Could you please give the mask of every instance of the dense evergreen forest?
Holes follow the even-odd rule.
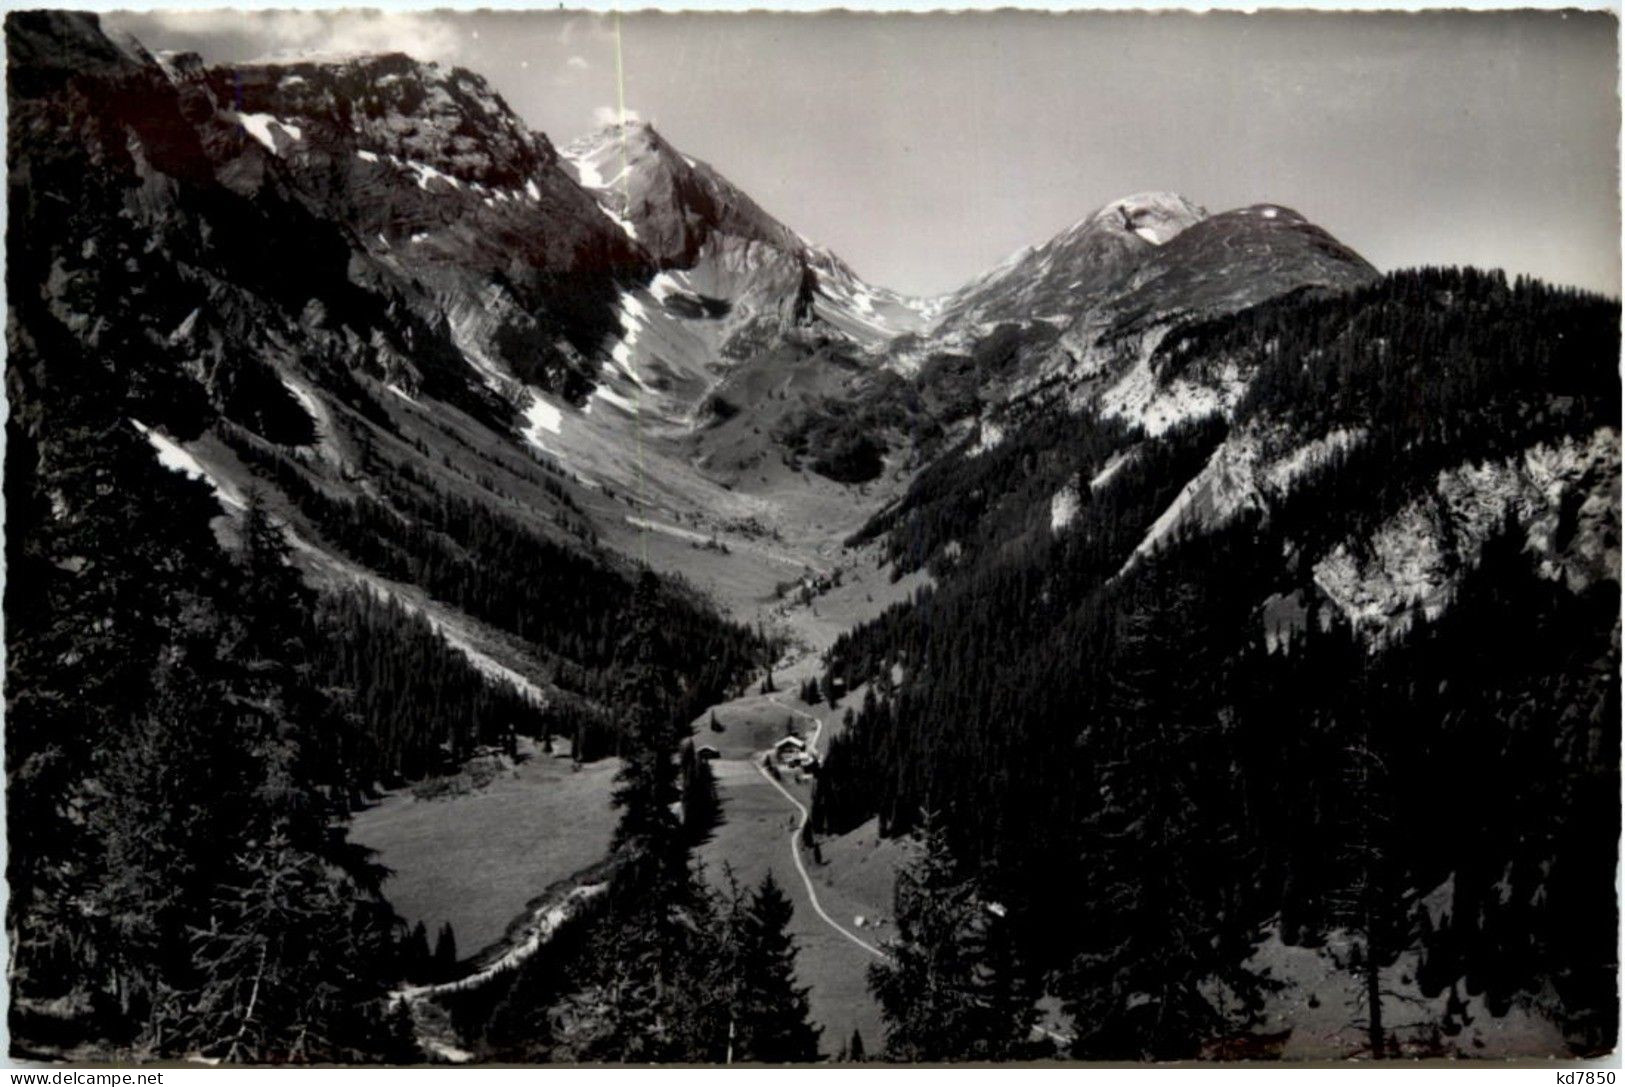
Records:
[[[1261,606],[1267,598],[1316,599],[1307,563],[1290,560],[1372,527],[1447,466],[1618,423],[1617,304],[1473,271],[1398,274],[1347,296],[1291,298],[1171,336],[1163,367],[1196,367],[1237,352],[1257,374],[1232,426],[1273,418],[1313,436],[1335,426],[1363,426],[1373,437],[1355,453],[1332,456],[1266,509],[1199,537],[1184,532],[1150,557],[1121,569],[1145,529],[1222,433],[1174,432],[1162,455],[1190,446],[1179,475],[1123,470],[1083,503],[1076,522],[1060,535],[1032,531],[1032,509],[1007,496],[1051,491],[1055,472],[1016,434],[983,457],[1004,487],[938,485],[929,471],[881,525],[900,564],[934,561],[941,584],[840,640],[828,662],[844,690],[874,681],[827,757],[814,802],[815,826],[836,834],[878,815],[882,834],[905,834],[929,811],[987,894],[1018,916],[1032,979],[1064,997],[1075,1024],[1074,1055],[1126,1059],[1187,1056],[1248,1027],[1269,981],[1242,966],[1271,932],[1304,947],[1353,934],[1355,971],[1419,953],[1424,992],[1483,997],[1493,1014],[1516,1002],[1538,1005],[1562,1024],[1576,1052],[1605,1052],[1616,1039],[1613,873],[1619,822],[1618,584],[1610,579],[1578,591],[1538,573],[1513,522],[1492,536],[1436,621],[1417,611],[1403,637],[1373,645],[1327,606],[1308,605],[1309,619],[1277,645],[1266,641]],[[1383,1030],[1381,995],[1364,1014],[1371,1053],[1414,1052],[1428,1040]],[[1092,455],[1090,422],[1073,417],[1075,462],[1093,469],[1124,436],[1108,433]],[[945,538],[964,541],[959,563],[942,561]],[[1228,1015],[1206,996],[1216,985],[1231,996]],[[1422,900],[1445,887],[1443,913]]]
[[[337,784],[358,793],[379,784],[394,785],[453,769],[481,747],[501,748],[512,756],[516,736],[558,737],[584,762],[615,751],[622,731],[600,710],[558,696],[542,707],[479,671],[422,618],[368,592],[354,591],[324,598],[315,612],[310,636],[319,649],[324,683],[352,694],[353,713],[350,730],[338,734],[328,764]]]
[[[411,465],[370,457],[367,466],[378,497],[335,498],[314,483],[295,460],[261,442],[235,436],[230,443],[243,459],[268,475],[322,538],[351,559],[384,577],[420,586],[436,598],[538,647],[556,661],[552,681],[567,690],[597,701],[607,698],[616,684],[616,649],[629,617],[633,577],[607,556],[553,540],[475,500],[451,494]],[[688,678],[683,707],[697,712],[773,655],[775,649],[757,631],[722,619],[692,591],[671,580],[660,585],[660,604],[670,628],[681,634],[663,665]],[[593,751],[605,750],[595,737]]]
[[[367,789],[451,768],[478,744],[510,745],[515,731],[573,739],[582,753],[638,750],[638,739],[598,709],[562,701],[539,708],[481,674],[416,616],[362,591],[318,598],[292,564],[283,529],[256,494],[232,532],[208,486],[160,466],[145,436],[122,416],[128,405],[114,375],[42,319],[14,335],[9,376],[20,407],[8,422],[8,754],[14,982],[12,1037],[43,1054],[81,1046],[146,1055],[198,1055],[242,1062],[419,1060],[409,1021],[387,1010],[386,989],[420,967],[380,888],[383,873],[343,837],[344,812]],[[684,594],[645,572],[634,582],[591,563],[573,563],[574,583],[544,582],[581,607],[618,605],[675,636],[653,651],[623,631],[598,652],[601,704],[661,722],[688,720],[689,706],[713,699],[767,650],[745,630],[718,624]],[[783,956],[784,897],[772,888],[725,910]],[[471,550],[507,533],[516,553],[537,539],[456,505]],[[682,783],[696,813],[707,791],[693,759]],[[788,1052],[783,1042],[760,1041],[760,1053]],[[696,829],[678,824],[684,856]],[[724,909],[695,883],[705,909]]]
[[[219,507],[206,488],[158,465],[144,437],[122,417],[123,398],[96,361],[42,320],[13,335],[9,375],[15,404],[7,431],[7,752],[13,1044],[61,1052],[82,1044],[241,1061],[378,1060],[398,1049],[381,1000],[394,953],[394,917],[379,892],[380,875],[331,820],[318,753],[348,711],[342,695],[317,685],[308,638],[314,602],[286,560],[286,544],[258,506],[250,507],[235,547],[223,552],[209,526]]]
[[[81,1046],[153,1056],[192,1054],[241,1062],[417,1060],[409,1022],[386,1010],[385,991],[413,967],[399,924],[379,890],[383,873],[343,837],[347,807],[369,789],[452,768],[478,744],[511,745],[515,732],[569,738],[583,757],[623,750],[631,741],[616,719],[582,701],[535,706],[482,675],[417,617],[363,592],[320,598],[301,583],[282,527],[255,494],[233,532],[208,487],[159,465],[145,436],[126,419],[131,392],[102,360],[139,357],[143,344],[110,340],[95,357],[28,306],[14,330],[8,375],[17,409],[8,421],[8,789],[14,964],[13,1038],[46,1054]],[[583,616],[577,644],[600,705],[622,711],[635,643],[612,625],[636,606],[677,636],[644,665],[655,696],[644,712],[677,721],[740,680],[769,649],[747,630],[723,624],[686,593],[645,573],[637,580],[564,550],[462,501],[407,495],[433,530],[344,537],[365,557],[398,555],[422,565],[386,569],[419,577],[521,635],[545,640],[573,607]],[[304,500],[330,512],[327,523],[353,529],[358,518],[311,488]],[[521,616],[526,604],[548,618],[531,624]]]
[[[515,732],[563,737],[585,758],[627,750],[634,601],[672,640],[646,667],[657,676],[647,714],[678,721],[744,681],[774,649],[756,633],[722,620],[695,592],[599,552],[556,485],[561,531],[551,536],[437,484],[424,469],[375,459],[364,465],[376,492],[306,456],[318,432],[271,362],[290,358],[352,412],[341,417],[369,457],[395,427],[359,377],[381,359],[410,357],[417,389],[508,435],[513,407],[477,387],[444,330],[416,318],[387,285],[354,279],[350,236],[273,183],[248,193],[221,184],[202,139],[247,137],[209,126],[206,104],[133,46],[114,46],[88,17],[40,14],[7,19],[10,72],[6,510],[6,743],[12,1054],[39,1059],[203,1059],[250,1063],[421,1061],[406,1007],[386,997],[404,978],[444,977],[457,950],[448,932],[429,963],[380,890],[386,873],[346,836],[348,810],[371,790],[454,767],[478,745],[511,745]],[[374,574],[406,580],[525,644],[562,693],[538,707],[488,679],[419,618],[363,592],[319,597],[291,556],[287,528],[307,532]],[[238,452],[266,488],[229,516],[207,484],[159,463],[146,426],[186,443],[211,430]],[[684,784],[696,801],[708,793],[698,770]]]
[[[403,975],[400,926],[379,888],[384,873],[345,838],[344,814],[359,790],[446,768],[476,744],[504,742],[512,729],[578,738],[585,756],[612,751],[625,740],[614,714],[622,640],[614,625],[630,611],[637,576],[453,498],[441,500],[403,475],[391,493],[423,526],[407,533],[396,518],[379,540],[362,532],[378,508],[315,497],[340,543],[410,576],[546,652],[579,654],[581,673],[558,675],[586,697],[537,710],[481,677],[417,619],[366,598],[318,599],[291,564],[282,526],[259,500],[230,520],[206,485],[162,466],[134,418],[189,440],[227,416],[262,433],[264,447],[310,440],[309,426],[272,377],[248,354],[235,372],[200,382],[155,327],[180,323],[199,285],[123,215],[126,190],[69,156],[15,162],[11,206],[22,210],[8,235],[7,614],[7,752],[13,1053],[48,1059],[74,1053],[278,1062],[418,1060],[409,1025],[383,999]],[[742,680],[769,649],[752,633],[724,623],[685,588],[658,584],[653,607],[681,638],[662,662],[673,714]],[[164,131],[161,110],[134,117],[156,155],[179,156],[177,191],[203,218],[224,216],[222,195],[183,161],[188,130]],[[243,268],[243,296],[274,302],[280,287]],[[92,127],[90,99],[68,95],[50,105]],[[305,286],[321,286],[322,265],[305,254]]]

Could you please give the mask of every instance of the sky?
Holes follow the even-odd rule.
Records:
[[[1618,27],[1612,15],[1597,12],[1221,13],[596,13],[557,11],[308,11],[103,14],[154,49],[191,49],[220,64],[301,51],[397,50],[482,73],[522,117],[561,146],[626,111],[647,120],[684,153],[706,160],[788,225],[834,250],[870,281],[921,296],[947,291],[1118,197],[1143,190],[1174,190],[1214,212],[1265,201],[1296,208],[1385,270],[1421,264],[1477,264],[1617,294],[1620,290]]]

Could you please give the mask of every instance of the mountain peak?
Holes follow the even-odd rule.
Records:
[[[790,254],[799,254],[806,243],[713,169],[676,149],[647,121],[629,119],[611,124],[568,145],[562,156],[584,188],[593,194],[605,211],[665,267],[689,267],[713,234],[729,235],[744,241],[762,242]]]
[[[1146,191],[1125,196],[1102,207],[1084,221],[1083,226],[1098,229],[1114,229],[1122,233],[1134,235],[1154,245],[1163,245],[1184,230],[1208,217],[1208,212],[1182,195],[1167,191]]]

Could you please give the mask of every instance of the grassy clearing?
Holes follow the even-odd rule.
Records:
[[[801,984],[810,986],[811,1018],[823,1028],[822,1050],[833,1055],[857,1028],[862,1033],[868,1050],[875,1051],[880,1043],[879,1012],[867,990],[865,971],[874,958],[822,922],[812,910],[790,854],[789,837],[797,822],[796,813],[745,759],[723,760],[716,766],[726,822],[699,852],[710,876],[719,881],[727,869],[746,887],[756,884],[769,869],[791,897],[796,909],[790,926],[799,946],[798,975]],[[839,889],[819,886],[819,896],[828,912],[845,923],[868,908],[849,899]],[[820,869],[814,868],[814,880],[820,880]]]
[[[605,857],[616,820],[609,799],[617,763],[607,759],[572,772],[570,759],[543,755],[527,740],[521,740],[521,755],[531,755],[475,791],[422,801],[405,792],[393,794],[353,819],[352,839],[379,852],[379,860],[394,872],[384,889],[394,907],[410,925],[422,921],[432,934],[445,922],[452,923],[463,958],[500,939],[508,925],[542,889]]]

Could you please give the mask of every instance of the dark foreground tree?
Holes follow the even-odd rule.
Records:
[[[739,956],[738,981],[734,1006],[735,1029],[733,1050],[735,1060],[769,1063],[810,1062],[818,1060],[819,1029],[809,1024],[808,988],[795,984],[796,945],[788,930],[794,907],[769,871],[744,905],[738,922]]]
[[[1007,956],[990,954],[992,946],[1007,942],[994,934],[1005,921],[1003,908],[980,895],[974,879],[962,873],[941,828],[928,815],[918,833],[915,854],[897,876],[894,905],[898,936],[886,944],[888,960],[870,965],[869,984],[881,1006],[885,1032],[885,1058],[899,1062],[996,1061],[1025,1059],[1034,1055],[1030,1045],[1035,1015],[1031,1000],[1023,997],[1024,988],[1010,973],[1013,964]]]
[[[622,701],[631,716],[628,748],[613,800],[622,813],[612,843],[620,862],[608,892],[604,916],[589,938],[580,970],[582,983],[560,1012],[556,1059],[634,1062],[720,1062],[726,1058],[728,956],[721,911],[689,857],[690,836],[676,810],[682,797],[678,751],[686,730],[672,714],[680,693],[671,688],[663,664],[669,652],[659,627],[653,575],[645,575],[637,588],[633,627],[622,647]]]

